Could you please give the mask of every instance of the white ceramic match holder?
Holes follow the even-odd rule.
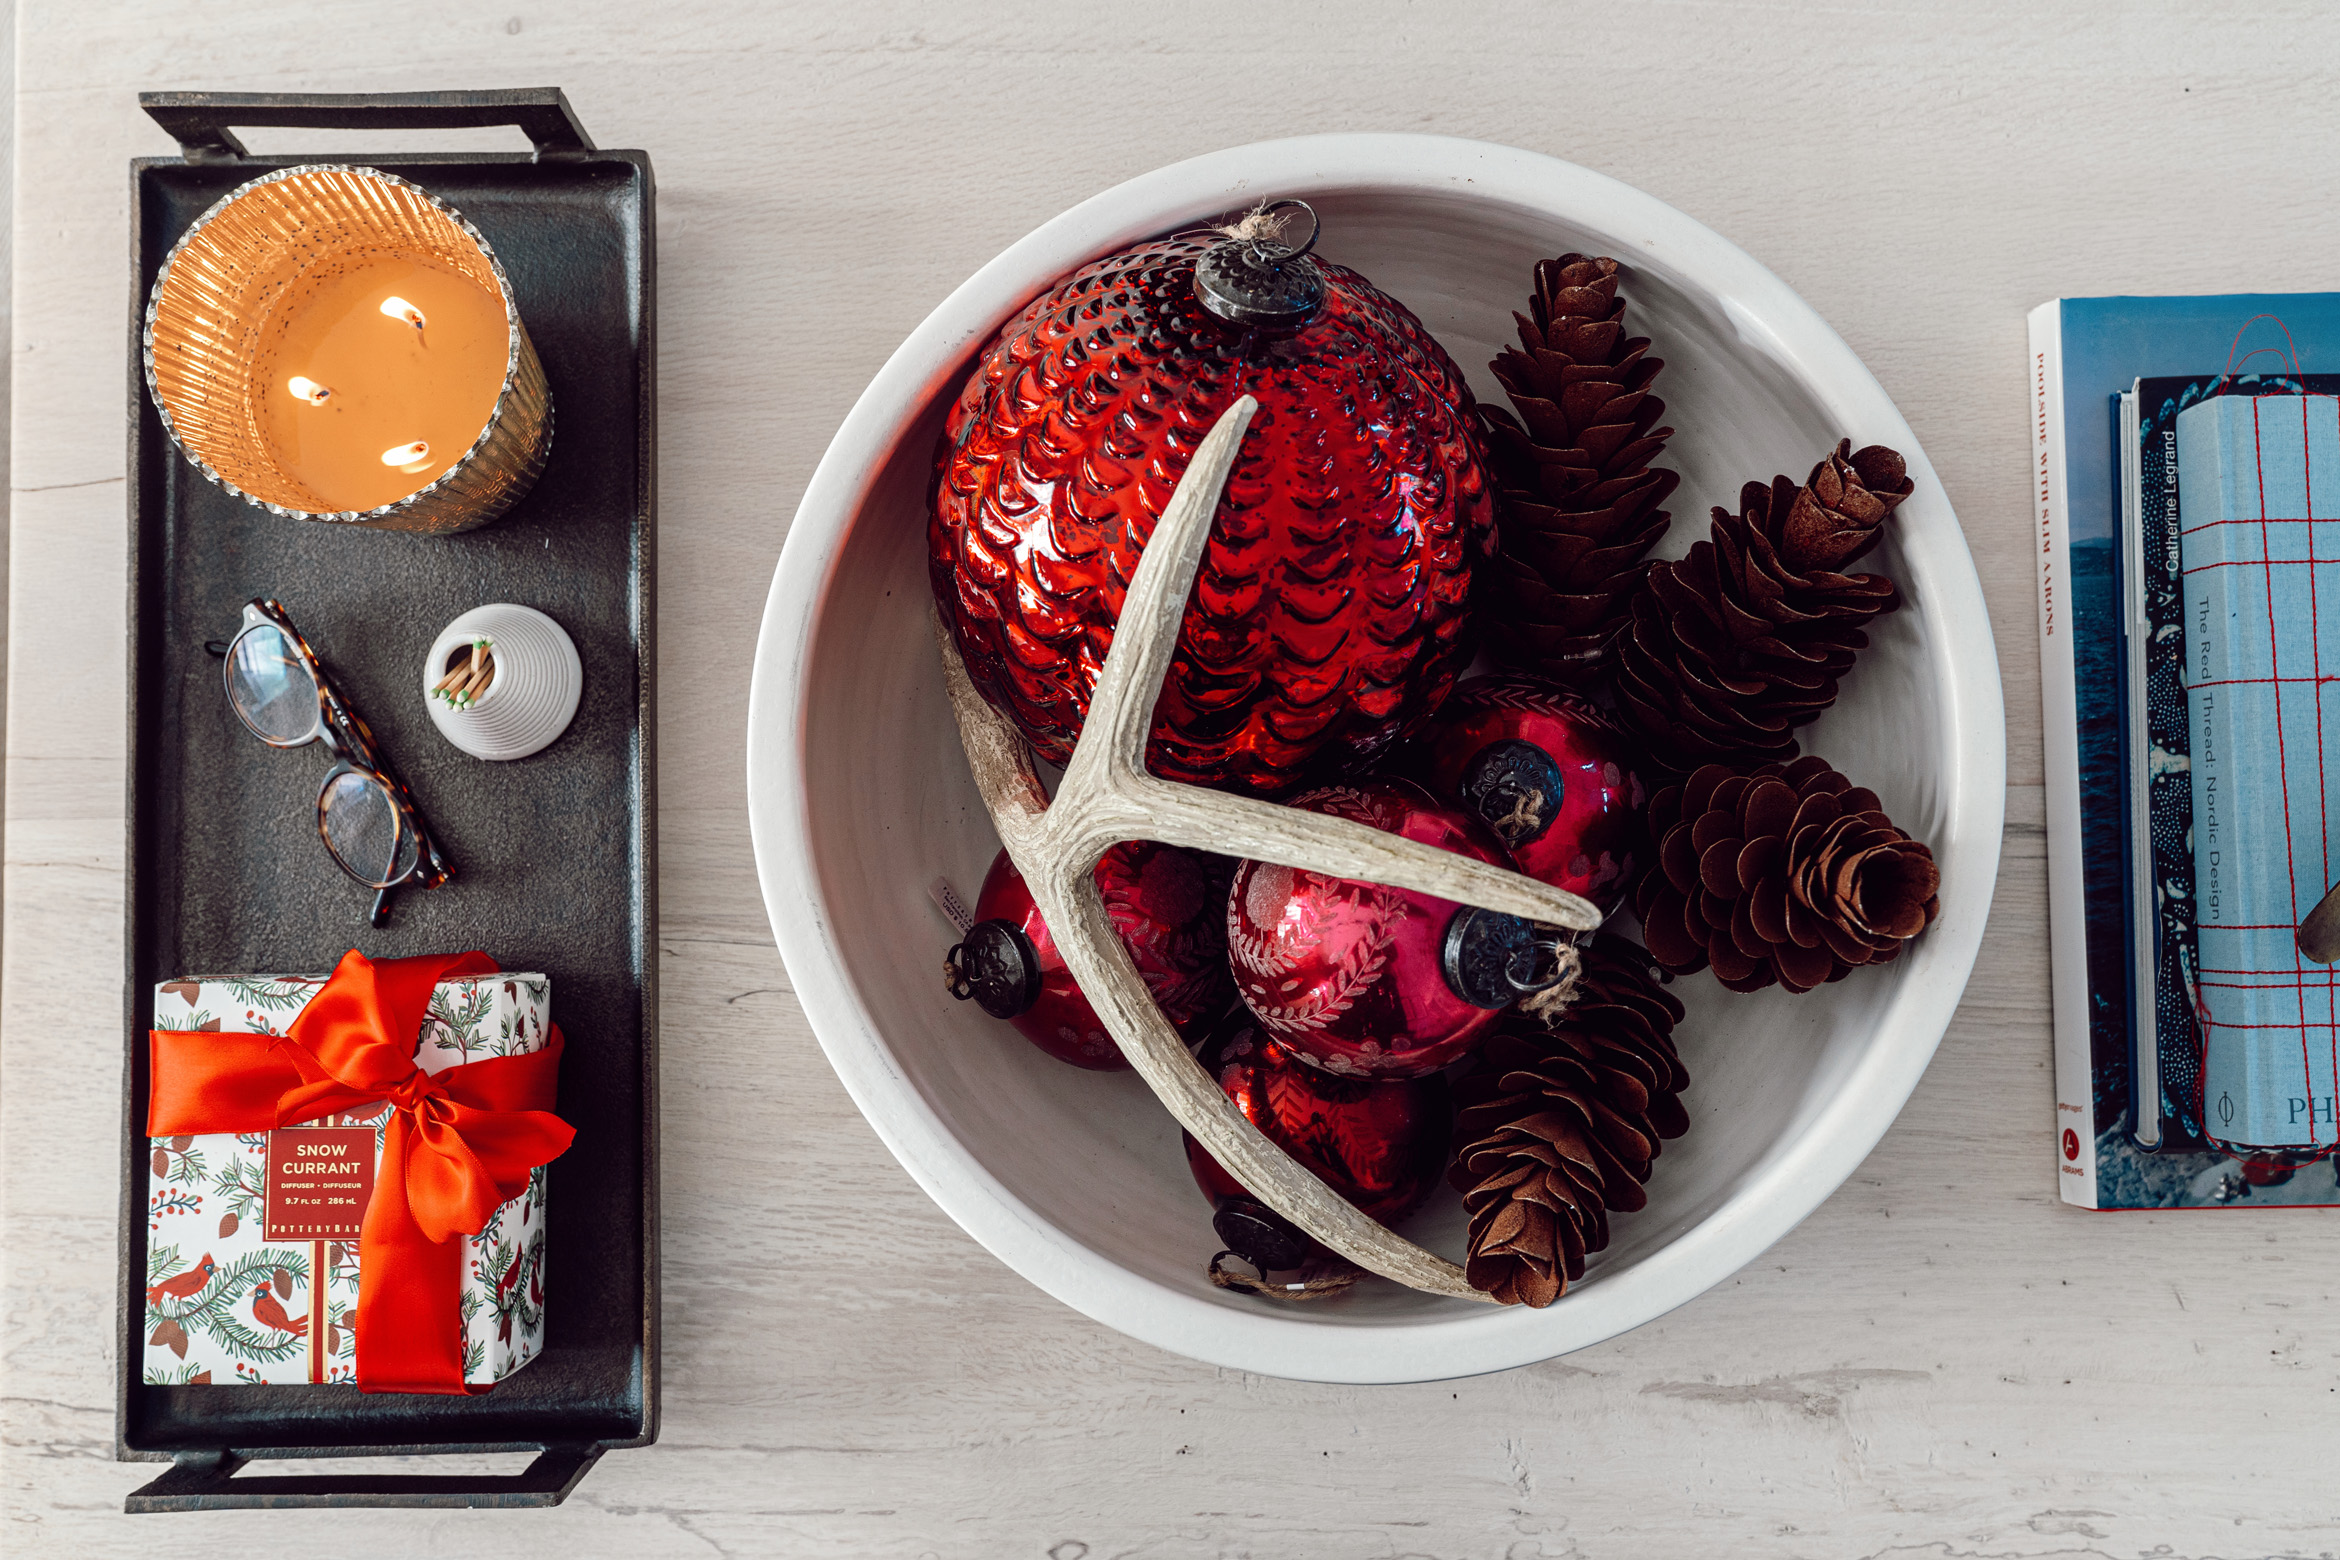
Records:
[[[580,701],[583,682],[582,662],[572,640],[554,619],[535,609],[510,602],[477,606],[449,623],[433,643],[422,668],[422,691],[434,724],[453,745],[476,758],[493,761],[523,759],[551,745],[571,723]],[[460,676],[476,653],[488,662],[490,673],[474,687],[442,691],[451,676]]]

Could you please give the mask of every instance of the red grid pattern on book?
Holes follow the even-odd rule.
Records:
[[[2323,673],[2315,622],[2321,618],[2317,593],[2313,469],[2308,423],[2310,401],[2320,401],[2340,418],[2340,402],[2324,396],[2253,396],[2252,400],[2253,474],[2259,497],[2259,515],[2183,525],[2181,535],[2230,526],[2257,526],[2262,556],[2257,560],[2222,560],[2183,569],[2188,576],[2220,568],[2258,568],[2265,582],[2271,677],[2209,680],[2192,686],[2272,686],[2276,713],[2277,770],[2283,781],[2284,818],[2292,820],[2289,767],[2282,718],[2284,687],[2304,684],[2316,689],[2316,766],[2321,860],[2330,861],[2321,686],[2340,677]],[[2312,989],[2325,994],[2330,1015],[2332,999],[2340,998],[2340,972],[2328,965],[2311,969],[2294,944],[2289,981],[2276,972],[2201,968],[2197,973],[2204,988],[2290,990],[2300,999],[2295,1023],[2219,1024],[2210,1018],[2205,1004],[2197,1004],[2197,1020],[2204,1030],[2297,1031],[2303,1090],[2309,1101],[2309,1139],[2319,1145],[2311,1049],[2321,1037],[2335,1080],[2340,1080],[2340,1028],[2329,1017],[2317,1023],[2307,1016],[2307,993]],[[2305,516],[2269,515],[2266,508],[2263,427],[2270,400],[2298,408]],[[2306,674],[2285,675],[2275,620],[2274,578],[2277,568],[2306,568],[2311,607],[2310,642],[2312,663]],[[2227,927],[2222,930],[2293,930],[2302,914],[2296,854],[2287,828],[2285,844],[2292,921],[2286,926]],[[2206,1056],[2197,1056],[2195,1114],[2208,1130]],[[2277,557],[2274,542],[2279,530],[2285,541],[2304,540],[2305,557]],[[2340,1111],[2328,1111],[2324,1119],[2333,1122],[2335,1144],[2340,1142]],[[2310,904],[2320,899],[2329,885],[2317,884]],[[2213,974],[2243,977],[2233,982],[2211,981]],[[2207,1051],[2207,1037],[2198,1030],[2198,1049]]]

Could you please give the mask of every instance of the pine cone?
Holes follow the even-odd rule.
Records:
[[[1862,625],[1899,604],[1897,587],[1883,575],[1838,573],[1881,541],[1883,522],[1913,490],[1902,457],[1882,445],[1851,452],[1847,439],[1798,487],[1786,476],[1742,488],[1740,515],[1714,509],[1710,537],[1679,560],[1657,563],[1631,605],[1631,626],[1618,650],[1618,696],[1622,710],[1657,758],[1681,773],[1710,760],[1741,764],[1793,757],[1797,746],[1792,729],[1808,722],[1836,700],[1839,680],[1868,641]]]
[[[1605,933],[1584,946],[1580,995],[1549,1029],[1513,1012],[1480,1051],[1480,1068],[1458,1085],[1457,1137],[1464,1145],[1448,1179],[1463,1193],[1471,1233],[1466,1273],[1473,1286],[1508,1304],[1548,1306],[1582,1275],[1585,1256],[1609,1242],[1608,1212],[1639,1210],[1661,1138],[1679,1137],[1689,1126],[1679,1097],[1689,1079],[1670,1038],[1684,1007],[1657,984],[1648,953],[1624,937]]]
[[[1668,971],[1685,973],[1711,965],[1722,985],[1750,992],[1777,982],[1798,993],[1841,978],[1856,966],[1889,961],[1937,916],[1939,876],[1931,850],[1891,823],[1873,792],[1857,787],[1815,755],[1741,774],[1710,764],[1653,797],[1649,815],[1658,863],[1637,888],[1636,905],[1651,956]]]
[[[1667,530],[1670,516],[1658,507],[1679,482],[1676,473],[1649,467],[1673,429],[1653,428],[1665,405],[1648,391],[1663,362],[1646,356],[1649,340],[1624,336],[1618,261],[1570,254],[1538,263],[1531,317],[1517,315],[1521,346],[1507,349],[1490,365],[1519,415],[1480,405],[1495,479],[1500,553],[1491,570],[1499,605],[1486,615],[1499,656],[1542,675],[1570,682],[1606,663],[1627,622],[1627,604],[1650,567],[1644,557]]]

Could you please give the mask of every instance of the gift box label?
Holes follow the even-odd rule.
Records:
[[[361,1238],[365,1209],[372,1192],[375,1164],[373,1133],[360,1129],[287,1129],[269,1133],[265,1164],[264,1235],[269,1239],[354,1241]]]
[[[360,1233],[392,1107],[386,1103],[276,1131],[151,1138],[143,1381],[152,1385],[345,1383],[356,1380],[354,1325],[361,1286]],[[465,1381],[493,1384],[543,1350],[546,1173],[539,1166],[522,1194],[501,1206],[479,1234],[466,1236],[460,1297]],[[415,1064],[427,1074],[486,1059],[541,1051],[550,1039],[549,982],[540,974],[505,972],[439,981],[417,1040]],[[200,976],[160,983],[155,990],[153,1028],[281,1035],[324,981],[310,976]]]

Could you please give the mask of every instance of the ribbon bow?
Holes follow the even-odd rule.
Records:
[[[266,1131],[387,1102],[394,1105],[359,1243],[362,1283],[355,1329],[358,1384],[362,1390],[457,1394],[488,1389],[464,1383],[460,1292],[464,1235],[479,1233],[501,1205],[524,1191],[531,1171],[567,1150],[575,1131],[552,1113],[562,1038],[556,1026],[540,1052],[474,1061],[429,1075],[413,1059],[433,989],[442,978],[495,974],[499,967],[484,953],[372,961],[352,949],[282,1035],[151,1030],[151,1087],[147,1133],[152,1136]]]

